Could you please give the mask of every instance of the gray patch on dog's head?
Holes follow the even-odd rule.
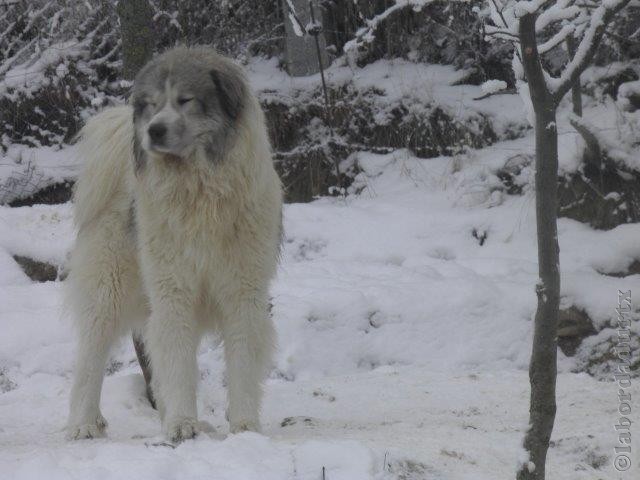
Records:
[[[142,171],[146,163],[145,153],[141,145],[139,140],[138,135],[134,135],[133,140],[133,145],[134,171],[137,174]],[[135,119],[134,122],[135,125]]]
[[[173,158],[186,159],[199,147],[215,162],[224,157],[224,153],[235,139],[235,132],[243,114],[249,93],[247,82],[241,69],[230,60],[207,48],[191,48],[179,47],[168,51],[148,63],[137,75],[130,100],[134,110],[134,123],[135,133],[134,154],[138,171],[144,167],[144,163],[167,154]]]

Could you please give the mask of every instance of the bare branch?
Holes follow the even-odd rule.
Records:
[[[509,30],[510,28],[509,24],[504,16],[503,9],[498,8],[496,0],[490,0],[494,10],[501,20],[505,28]],[[514,50],[515,55],[522,64],[522,60],[518,51],[517,47],[515,47]],[[511,40],[515,45],[519,39],[519,35],[516,35],[514,31],[513,33],[509,32],[516,38]],[[508,32],[505,32],[505,36],[506,34]]]
[[[636,45],[640,44],[640,41],[633,38],[633,37],[637,35],[635,33],[632,35],[628,37],[624,37],[620,35],[614,33],[608,30],[605,30],[605,35],[613,39],[614,39],[623,44],[631,44]]]
[[[486,37],[492,37],[509,40],[513,42],[517,42],[519,40],[519,36],[515,33],[505,30],[495,28],[497,29],[490,29],[484,32]]]

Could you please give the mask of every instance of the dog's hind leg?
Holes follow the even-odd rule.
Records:
[[[268,301],[261,294],[249,298],[236,298],[226,302],[224,306],[225,312],[221,327],[223,340],[228,384],[228,404],[227,417],[229,421],[231,434],[246,430],[260,431],[259,413],[263,390],[263,382],[271,364],[275,333],[273,325],[268,313]]]
[[[78,341],[74,380],[71,393],[67,437],[71,439],[90,438],[103,435],[106,424],[99,407],[105,367],[113,343],[130,325],[125,314],[140,288],[135,251],[124,230],[123,223],[119,217],[115,217],[110,223],[108,217],[102,220],[102,227],[91,230],[81,230],[72,255],[70,273],[67,282],[67,300],[75,323]]]

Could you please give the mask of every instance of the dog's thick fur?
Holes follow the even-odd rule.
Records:
[[[268,286],[276,271],[281,231],[282,194],[280,181],[274,169],[263,114],[238,66],[208,49],[177,49],[167,52],[150,63],[136,78],[131,106],[110,108],[90,119],[81,132],[78,150],[85,161],[75,189],[75,221],[79,232],[70,262],[67,300],[77,327],[79,341],[74,384],[71,395],[68,435],[72,439],[102,436],[106,423],[99,408],[104,369],[112,342],[132,329],[143,334],[151,362],[153,391],[161,414],[163,431],[174,442],[193,437],[197,429],[196,394],[197,377],[196,350],[203,332],[213,329],[223,338],[227,374],[229,431],[258,430],[262,384],[271,360],[275,333],[268,311]],[[172,110],[177,132],[169,147],[153,147],[146,135],[151,121],[166,120],[165,109]],[[186,88],[190,96],[171,100],[172,92]]]

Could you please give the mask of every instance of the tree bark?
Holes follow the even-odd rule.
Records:
[[[538,246],[539,282],[536,288],[538,303],[535,319],[533,345],[529,371],[531,389],[529,429],[525,435],[524,446],[529,454],[529,463],[524,465],[517,475],[517,480],[544,480],[546,457],[556,413],[557,333],[560,294],[559,251],[557,236],[557,193],[558,147],[556,120],[557,104],[548,90],[538,54],[535,27],[535,15],[529,13],[520,19],[520,36],[523,64],[535,113],[535,124],[536,170],[535,177],[537,238]]]
[[[123,77],[128,80],[133,80],[140,69],[152,58],[154,46],[153,23],[153,10],[147,0],[122,0],[118,2],[117,10],[120,21],[122,42],[123,72]]]
[[[572,93],[572,101],[573,113],[578,116],[582,118],[583,108],[581,88],[581,82],[579,74],[575,80],[574,80],[571,91]],[[569,35],[566,41],[567,49],[570,59],[573,59],[575,55],[577,47],[576,45],[576,41],[573,35]]]

